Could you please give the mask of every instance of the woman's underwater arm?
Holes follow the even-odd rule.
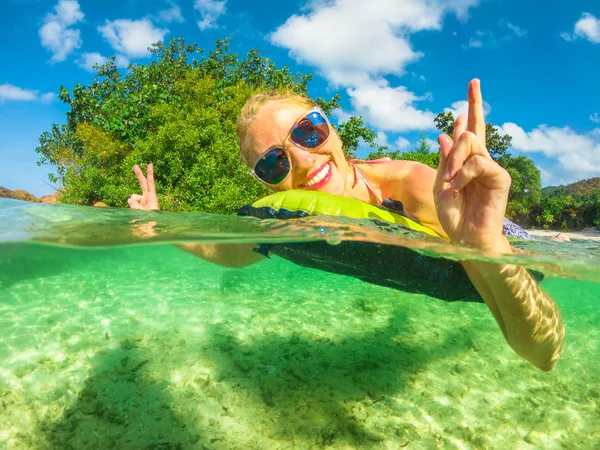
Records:
[[[564,326],[559,309],[553,300],[540,286],[524,267],[512,264],[502,264],[480,261],[464,261],[462,264],[467,274],[494,316],[506,340],[516,353],[537,367],[545,371],[551,370],[555,365],[563,349],[565,332]],[[495,250],[499,253],[512,253],[509,241],[505,239]]]
[[[254,251],[257,246],[256,244],[176,244],[175,246],[185,251],[210,262],[231,268],[240,268],[257,262],[265,258],[262,254]],[[153,168],[153,164],[147,165],[147,176],[145,176],[139,166],[135,165],[133,169],[142,190],[142,195],[134,194],[128,199],[128,203],[131,208],[150,211],[155,210],[160,210],[160,206],[156,192]],[[150,230],[145,230],[145,233],[153,232],[150,226]]]
[[[440,223],[453,242],[477,248],[486,253],[499,255],[513,253],[510,245],[502,232],[511,181],[509,173],[492,159],[486,147],[486,128],[479,80],[474,79],[469,85],[468,96],[468,116],[460,116],[455,123],[453,137],[440,135],[440,161],[434,184],[435,205]],[[478,261],[467,261],[462,263],[474,285],[484,299],[499,325],[507,341],[516,353],[543,370],[551,370],[562,352],[564,343],[564,327],[558,307],[523,267],[517,265]]]
[[[506,340],[516,353],[542,370],[550,370],[555,364],[563,348],[564,336],[564,327],[558,307],[524,268],[517,265],[488,263],[480,261],[466,261],[462,264],[471,281],[494,316]],[[403,203],[408,206],[408,211],[429,227],[436,230],[442,229],[441,235],[445,235],[436,214],[433,195],[427,192],[435,181],[436,171],[423,164],[408,173],[402,184],[410,188],[403,190],[412,200]],[[487,249],[496,253],[511,254],[512,250],[506,238],[500,238],[495,249]]]
[[[254,250],[258,244],[176,244],[175,246],[185,251],[201,258],[207,261],[229,268],[239,268],[247,266],[263,260],[266,256]]]
[[[474,79],[470,84],[468,94],[469,116],[460,116],[455,123],[453,137],[440,135],[440,163],[437,171],[427,168],[408,175],[403,184],[410,187],[409,194],[416,197],[416,204],[425,204],[426,207],[414,208],[415,215],[421,220],[421,214],[428,226],[432,220],[437,222],[451,241],[476,248],[486,253],[499,255],[512,253],[511,245],[501,232],[511,182],[509,174],[490,157],[485,140],[486,132],[479,81]],[[491,311],[509,344],[518,354],[542,370],[552,370],[563,349],[565,330],[558,307],[523,267],[516,265],[471,260],[462,263],[470,279]],[[425,188],[433,186],[433,200]]]

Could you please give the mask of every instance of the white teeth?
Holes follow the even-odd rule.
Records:
[[[328,174],[329,170],[329,163],[327,163],[315,177],[305,183],[304,184],[305,187],[309,187],[314,185],[321,181]]]

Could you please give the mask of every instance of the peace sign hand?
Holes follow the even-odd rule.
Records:
[[[160,210],[160,207],[156,193],[153,170],[153,165],[149,164],[147,167],[147,179],[138,165],[135,165],[133,169],[135,174],[139,181],[143,195],[132,194],[128,200],[128,203],[131,209],[154,210]]]
[[[469,109],[467,118],[463,115],[456,120],[453,138],[445,134],[439,136],[440,148],[440,162],[434,186],[434,197],[439,220],[444,230],[453,241],[491,251],[498,247],[503,239],[502,228],[511,180],[509,174],[492,159],[486,148],[486,129],[483,111],[483,104],[479,80],[475,79],[469,83],[468,97]]]

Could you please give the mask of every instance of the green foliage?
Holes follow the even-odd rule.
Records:
[[[331,100],[327,101],[321,98],[317,98],[315,101],[325,114],[331,115],[334,109],[340,108],[339,102],[341,98],[341,94],[335,94]]]
[[[508,135],[500,135],[498,128],[490,123],[486,123],[486,146],[491,157],[501,165],[502,165],[501,159],[505,156],[507,151],[510,147],[512,141],[512,137]],[[442,132],[452,136],[454,132],[454,125],[455,119],[451,111],[438,113],[434,121],[436,128]]]
[[[600,191],[600,176],[583,180],[564,186],[549,186],[542,189],[542,196],[554,196],[567,195],[582,196],[593,195]]]
[[[417,153],[423,155],[429,155],[431,152],[431,145],[428,141],[426,135],[422,133],[418,142],[416,146],[412,152]]]
[[[541,174],[531,159],[525,156],[514,157],[507,153],[512,141],[512,137],[508,135],[502,135],[498,132],[498,128],[490,123],[486,123],[486,146],[490,155],[497,163],[508,171],[512,179],[509,195],[508,215],[512,218],[518,217],[530,205],[539,202],[541,195]],[[451,136],[454,132],[454,118],[451,111],[438,114],[434,120],[437,129]]]
[[[182,40],[174,39],[167,45],[160,43],[151,48],[156,60],[147,65],[132,64],[127,72],[120,73],[113,58],[97,69],[97,77],[88,85],[76,85],[71,93],[62,86],[58,97],[70,107],[64,125],[54,125],[40,136],[39,164],[54,164],[57,172],[49,175],[50,180],[62,184],[64,201],[76,204],[91,204],[100,200],[112,206],[125,206],[129,194],[140,191],[131,170],[134,164],[154,163],[159,198],[163,209],[179,211],[201,211],[224,214],[236,212],[239,207],[267,194],[268,190],[247,174],[247,169],[239,157],[235,123],[242,106],[254,92],[289,89],[305,95],[310,76],[291,73],[287,67],[278,68],[254,49],[241,59],[230,51],[228,40],[217,42],[215,49],[207,55],[195,45],[188,45]],[[577,229],[590,224],[600,227],[600,177],[573,185],[548,189],[542,197],[539,169],[525,156],[513,157],[507,153],[512,137],[499,134],[495,126],[487,124],[486,143],[492,157],[510,173],[512,178],[508,215],[525,225],[558,226],[570,229]],[[414,151],[402,152],[376,144],[377,134],[365,124],[361,117],[353,117],[337,127],[346,154],[353,158],[362,142],[375,150],[366,158],[373,159],[386,156],[420,162],[437,169],[440,153],[432,153],[426,137],[422,136]],[[451,135],[455,124],[451,112],[438,114],[434,122],[438,129]],[[331,100],[317,99],[318,103],[328,115],[339,106],[340,96],[336,94]]]
[[[541,197],[541,175],[534,163],[529,157],[523,156],[513,157],[506,153],[502,159],[505,168],[511,176],[512,181],[509,196],[509,201],[527,204],[536,203],[540,201]]]
[[[418,152],[405,152],[400,155],[400,159],[419,162],[429,166],[437,170],[439,163],[439,152],[431,153],[426,154]]]
[[[71,93],[63,87],[60,92],[60,99],[70,106],[66,125],[52,125],[51,131],[42,134],[37,152],[41,155],[39,164],[56,164],[56,172],[50,178],[63,184],[65,202],[88,205],[100,200],[112,206],[125,206],[129,194],[140,190],[131,170],[134,164],[154,163],[158,194],[164,210],[198,210],[215,213],[234,213],[241,206],[263,196],[269,191],[247,174],[247,169],[239,157],[235,122],[242,106],[251,95],[258,91],[290,89],[305,95],[310,76],[291,73],[287,67],[278,68],[254,49],[243,59],[230,52],[228,40],[217,42],[216,48],[206,56],[197,47],[176,39],[168,45],[156,44],[152,49],[156,60],[148,65],[131,65],[128,72],[120,74],[113,60],[97,68],[97,77],[87,86],[77,85]],[[321,100],[325,109],[337,107],[338,96],[329,101]]]
[[[375,151],[369,154],[366,159],[371,160],[377,159],[385,157],[389,157],[392,159],[399,159],[420,162],[436,169],[439,163],[439,152],[431,153],[431,146],[427,139],[426,135],[422,134],[416,146],[411,151],[400,153],[400,150],[388,150],[386,146],[381,146]]]
[[[373,130],[365,125],[362,117],[352,117],[347,121],[339,124],[337,131],[340,137],[344,151],[347,157],[352,158],[356,158],[356,151],[361,143],[362,140],[371,147],[376,149],[377,154],[381,154],[387,151],[387,147],[378,145],[375,141],[377,137],[377,133]],[[366,159],[375,159],[370,156]]]
[[[399,159],[419,162],[429,166],[437,170],[439,163],[439,152],[431,152],[431,146],[425,134],[421,134],[421,136],[415,147],[410,152],[404,152],[399,155]]]
[[[551,212],[544,210],[541,214],[536,217],[536,221],[537,223],[542,225],[544,229],[548,229],[556,220]]]

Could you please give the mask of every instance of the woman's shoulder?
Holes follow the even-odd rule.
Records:
[[[430,167],[419,162],[406,160],[392,160],[371,165],[370,165],[369,170],[374,175],[383,180],[396,181],[403,181],[407,179],[417,179],[424,177],[428,179],[432,177],[436,171]]]

